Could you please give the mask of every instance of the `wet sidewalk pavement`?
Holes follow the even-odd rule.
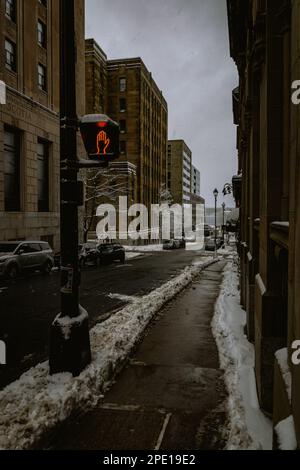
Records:
[[[226,394],[222,371],[219,368],[218,352],[211,330],[211,323],[223,276],[225,261],[221,261],[204,270],[196,281],[164,308],[154,322],[150,325],[142,342],[133,355],[128,365],[120,374],[112,387],[98,407],[87,413],[72,419],[59,430],[49,448],[54,449],[107,450],[215,450],[225,448],[226,418],[225,406]]]

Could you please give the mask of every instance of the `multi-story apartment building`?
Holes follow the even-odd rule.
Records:
[[[120,143],[120,160],[129,162],[135,165],[137,170],[137,201],[147,207],[154,203],[159,203],[161,187],[166,184],[167,133],[168,129],[168,109],[167,104],[162,94],[142,60],[138,58],[111,60],[107,61],[108,79],[108,110],[110,117],[119,123],[121,132]]]
[[[0,240],[27,239],[37,239],[46,240],[57,250],[59,243],[59,76],[59,0],[0,0],[0,79],[6,83],[6,104],[0,104]],[[77,72],[78,76],[77,99],[78,114],[83,114],[85,109],[85,98],[82,86],[84,82],[84,0],[78,0],[76,5]]]
[[[118,201],[116,195],[128,196],[128,204],[141,203],[149,208],[151,204],[159,202],[161,189],[166,183],[167,122],[168,114],[167,104],[151,75],[140,58],[116,60],[110,61],[94,39],[86,39],[86,113],[107,114],[120,125],[120,156],[118,161],[110,164],[110,168],[115,180],[114,184],[118,191],[113,191],[108,187],[103,192],[107,195],[97,197],[97,203],[110,202],[117,205]],[[95,212],[94,205],[89,204],[86,212]],[[95,219],[91,225],[91,231],[94,231]],[[108,186],[112,180],[108,179]],[[99,188],[102,183],[99,179]],[[89,197],[90,202],[94,199]]]
[[[274,428],[288,418],[290,425],[290,434],[295,429],[296,439],[300,448],[300,367],[293,359],[295,341],[300,341],[300,293],[299,289],[300,269],[300,192],[300,167],[299,163],[300,147],[300,120],[299,105],[292,103],[292,83],[300,79],[300,56],[299,52],[300,36],[300,0],[228,0],[228,11],[231,55],[236,62],[239,74],[239,88],[233,91],[234,121],[238,128],[238,155],[239,177],[234,177],[234,191],[241,209],[239,250],[241,259],[241,301],[247,312],[247,330],[249,338],[255,345],[255,369],[260,406],[273,415]],[[277,447],[276,432],[273,446]]]
[[[107,56],[105,53],[94,39],[86,39],[85,44],[85,60],[86,76],[85,80],[86,92],[86,114],[107,114],[108,112],[107,106],[108,102],[108,83],[107,60]]]
[[[183,140],[169,140],[168,143],[167,176],[167,180],[168,188],[173,198],[174,203],[182,205],[187,204],[191,204],[191,195],[193,186],[192,181],[193,172],[192,171],[192,153],[191,151]]]

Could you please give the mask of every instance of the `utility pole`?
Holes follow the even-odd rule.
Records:
[[[61,312],[54,322],[51,328],[50,349],[49,361],[50,365],[50,374],[62,372],[70,372],[76,377],[91,361],[88,320],[88,315],[79,304],[79,296],[80,276],[78,258],[78,206],[83,205],[83,188],[77,178],[78,171],[77,144],[78,119],[76,109],[76,55],[75,32],[75,0],[60,0],[60,144],[61,166],[60,174],[61,182],[60,230],[61,242]]]
[[[219,192],[216,188],[213,193],[215,198],[215,235],[215,257],[217,257],[217,200]]]
[[[225,215],[226,205],[224,201],[222,205],[223,213],[223,223],[222,230],[223,242],[225,245]]]

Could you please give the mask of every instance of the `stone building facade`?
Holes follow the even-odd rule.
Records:
[[[59,247],[59,89],[59,0],[0,0],[0,79],[6,83],[6,104],[0,105],[0,240],[31,239],[48,241],[56,251]],[[85,100],[83,87],[85,70],[84,63],[84,0],[78,0],[76,4],[76,27],[78,88],[78,112],[84,114]]]
[[[237,65],[239,76],[239,88],[233,92],[234,116],[238,137],[238,162],[240,179],[235,190],[238,196],[241,209],[240,232],[241,284],[241,302],[247,312],[247,335],[255,345],[255,369],[259,399],[262,408],[273,416],[274,428],[289,416],[294,425],[298,444],[300,448],[300,366],[293,363],[293,347],[296,340],[300,341],[300,236],[300,202],[299,198],[300,172],[299,158],[300,152],[300,107],[292,104],[292,82],[300,79],[300,0],[228,0],[228,12],[231,54]],[[275,432],[274,446],[278,445]]]

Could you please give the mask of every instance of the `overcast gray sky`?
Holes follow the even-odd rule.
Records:
[[[237,85],[237,74],[234,64],[229,55],[228,31],[225,0],[86,0],[86,36],[95,38],[110,59],[130,57],[141,57],[167,100],[169,111],[169,139],[184,139],[193,152],[193,163],[201,172],[201,193],[206,198],[207,206],[213,206],[213,191],[216,186],[221,194],[224,183],[231,181],[232,175],[236,173],[237,159],[235,146],[236,136],[232,118],[231,90]],[[226,197],[225,202],[232,205],[231,198]],[[218,202],[223,203],[223,194]]]

